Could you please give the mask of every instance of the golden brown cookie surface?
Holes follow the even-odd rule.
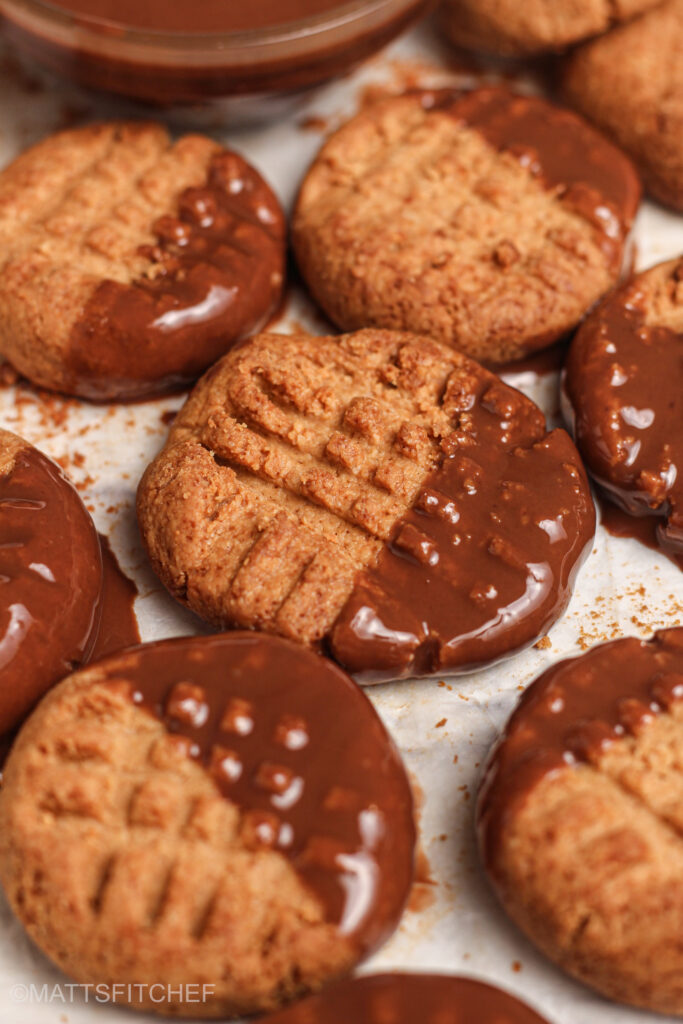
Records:
[[[683,914],[682,782],[680,768],[683,750],[683,628],[662,631],[649,642],[629,638],[598,646],[584,655],[554,665],[527,689],[491,757],[480,795],[478,811],[482,853],[487,870],[508,914],[557,965],[612,999],[662,1013],[683,1015],[683,987],[681,980],[680,924]]]
[[[0,174],[0,352],[23,374],[39,385],[96,400],[139,398],[190,383],[238,339],[263,325],[279,301],[284,275],[284,218],[276,198],[261,177],[242,158],[199,134],[172,142],[162,125],[117,122],[88,126],[54,135],[25,152]]]
[[[217,627],[238,626],[278,633],[310,645],[325,644],[339,662],[366,681],[465,670],[511,653],[538,638],[563,610],[594,528],[594,509],[575,447],[564,430],[548,433],[539,408],[470,359],[427,338],[393,332],[370,330],[336,338],[261,334],[227,356],[201,380],[175,422],[165,449],[148,469],[138,490],[138,519],[152,565],[170,592]]]
[[[559,3],[554,0],[526,0],[522,4],[516,0],[445,0],[442,10],[442,23],[446,32],[454,43],[466,48],[510,56],[518,56],[557,51],[605,31],[616,23],[627,21],[658,4],[662,0],[576,0],[571,4]]]
[[[12,906],[34,940],[61,968],[81,983],[120,985],[120,998],[138,1008],[211,1017],[270,1010],[342,973],[380,944],[396,927],[412,882],[414,831],[411,791],[399,757],[373,708],[356,685],[331,663],[295,644],[250,633],[149,643],[69,677],[44,700],[22,730],[7,763],[0,800],[0,876]],[[156,1000],[148,987],[208,986],[205,998],[197,1005],[181,995]],[[148,983],[141,991],[125,994],[133,982]]]
[[[503,362],[544,347],[574,327],[598,298],[617,280],[626,236],[639,201],[639,184],[629,161],[582,120],[537,98],[518,96],[502,89],[484,88],[467,93],[448,90],[410,94],[380,102],[357,115],[326,142],[303,183],[293,220],[293,243],[301,270],[314,296],[332,320],[346,331],[370,326],[423,332],[485,362]]]
[[[683,210],[683,69],[683,1],[669,0],[643,17],[577,49],[568,59],[564,75],[564,91],[568,101],[622,146],[638,166],[646,188],[654,197],[678,210]]]
[[[574,338],[566,365],[565,388],[577,443],[590,472],[616,503],[635,516],[657,516],[660,545],[676,555],[683,555],[683,259],[668,261],[636,276],[609,297],[591,314]]]

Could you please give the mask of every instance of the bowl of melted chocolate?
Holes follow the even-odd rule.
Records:
[[[431,4],[428,0],[231,0],[17,0],[0,0],[2,31],[14,49],[34,63],[83,86],[159,105],[195,104],[226,97],[278,96],[295,92],[338,76],[382,47],[412,23]]]

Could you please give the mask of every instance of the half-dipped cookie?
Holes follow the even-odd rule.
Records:
[[[574,328],[591,306],[618,280],[625,239],[638,205],[641,186],[627,158],[583,120],[536,97],[516,95],[502,88],[484,88],[468,92],[449,90],[411,93],[374,104],[352,119],[326,142],[303,182],[293,220],[293,242],[299,265],[313,296],[336,324],[347,331],[372,326],[425,333],[486,362],[505,362],[544,347]]]
[[[45,691],[86,659],[95,640],[99,621],[102,580],[102,562],[98,537],[92,521],[79,496],[58,466],[27,442],[8,431],[0,430],[0,737],[15,728]]]
[[[202,135],[187,136],[173,142],[161,124],[116,122],[88,126],[55,134],[22,154],[0,174],[0,353],[35,384],[91,399],[106,400],[141,398],[191,383],[235,342],[264,324],[278,303],[283,286],[285,224],[279,203],[259,174],[239,156]]]
[[[138,519],[152,566],[172,594],[217,627],[244,627],[277,633],[311,646],[320,646],[364,681],[468,670],[511,654],[541,636],[563,611],[594,530],[594,508],[577,451],[564,430],[547,432],[543,414],[531,401],[467,357],[422,336],[369,330],[339,337],[260,335],[227,355],[199,383],[176,420],[164,450],[147,470],[138,489]]]
[[[220,1017],[273,1009],[345,972],[384,941],[396,927],[411,886],[415,835],[410,787],[399,756],[368,699],[346,674],[322,657],[283,639],[243,633],[147,644],[105,660],[68,678],[48,694],[22,729],[7,762],[0,800],[0,878],[13,909],[39,947],[78,983],[104,985],[113,999],[164,1013]]]
[[[269,1024],[527,1024],[547,1024],[538,1014],[510,994],[477,980],[449,975],[396,973],[368,976],[332,985],[321,994],[312,997],[270,1018]]]
[[[683,554],[683,259],[666,262],[632,278],[592,313],[573,340],[567,363],[564,385],[568,418],[573,421],[576,441],[589,470],[611,498],[634,516],[655,516],[659,524],[657,532],[662,547],[677,555]]]
[[[587,654],[554,665],[527,689],[491,757],[480,795],[478,812],[482,855],[488,873],[509,915],[552,960],[565,970],[613,1000],[667,1014],[683,1015],[683,953],[680,938],[683,915],[683,682],[683,628],[662,631],[649,641],[627,638],[593,648]]]

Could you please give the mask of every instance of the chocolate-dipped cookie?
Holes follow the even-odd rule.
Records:
[[[508,993],[477,980],[447,975],[394,973],[368,976],[331,986],[322,993],[269,1018],[269,1024],[527,1024],[547,1024],[537,1013]]]
[[[99,621],[102,580],[102,564],[97,532],[78,494],[55,463],[18,436],[0,429],[0,642],[0,737],[12,731],[46,690],[87,658],[96,638]]]
[[[263,325],[278,304],[283,285],[285,224],[278,201],[260,175],[238,155],[197,134],[173,142],[161,124],[112,122],[74,129],[52,136],[22,154],[0,174],[0,353],[34,383],[89,399],[108,400],[139,398],[188,385],[240,338]]]
[[[593,648],[587,654],[554,665],[527,689],[491,757],[480,795],[478,813],[484,865],[509,915],[552,960],[565,970],[613,1000],[668,1014],[683,1015],[683,956],[680,939],[683,910],[683,774],[683,628],[662,631],[649,641],[627,638]]]
[[[662,548],[676,555],[683,555],[683,259],[666,262],[636,276],[604,301],[585,322],[572,343],[566,367],[564,386],[568,419],[572,420],[576,441],[589,471],[611,498],[632,515],[657,517],[659,523],[657,532]]]
[[[101,984],[138,1009],[216,1017],[272,1009],[346,971],[385,940],[397,925],[412,882],[414,827],[410,788],[401,761],[370,702],[342,670],[302,647],[274,637],[237,633],[213,637],[180,639],[140,646],[71,676],[48,694],[22,729],[7,762],[0,800],[0,878],[14,911],[42,950],[79,983]],[[196,986],[205,995],[199,1006],[182,994]],[[157,984],[157,994],[132,983]]]
[[[470,359],[429,339],[408,334],[370,330],[340,337],[261,335],[228,354],[203,378],[176,419],[165,448],[145,473],[138,490],[138,518],[152,566],[173,595],[217,627],[238,626],[278,633],[309,645],[323,645],[340,663],[366,681],[468,670],[510,654],[541,636],[566,607],[577,571],[594,533],[595,513],[579,455],[564,430],[547,432],[543,415],[531,401]]]
[[[410,93],[369,106],[329,138],[304,180],[293,219],[293,242],[299,265],[315,299],[335,323],[347,331],[372,326],[423,332],[486,362],[505,362],[544,347],[574,328],[591,306],[618,280],[626,236],[639,203],[640,185],[628,159],[583,120],[536,97],[520,96],[499,88],[484,88],[468,92],[449,90]]]

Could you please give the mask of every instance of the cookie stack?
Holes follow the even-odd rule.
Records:
[[[588,475],[630,514],[649,517],[672,558],[683,554],[683,262],[676,258],[618,284],[642,186],[630,152],[653,194],[676,206],[683,195],[670,67],[654,85],[648,73],[652,40],[683,38],[683,7],[676,2],[557,5],[448,2],[443,17],[458,43],[510,55],[555,50],[605,32],[567,58],[566,93],[611,139],[578,114],[503,88],[416,90],[367,106],[326,141],[302,183],[290,224],[293,253],[310,294],[340,333],[325,336],[267,331],[285,288],[287,220],[271,187],[241,156],[198,134],[174,140],[156,123],[104,123],[61,132],[26,151],[0,174],[0,353],[35,385],[89,401],[128,402],[194,386],[137,489],[137,521],[150,565],[171,595],[215,629],[215,634],[128,646],[104,656],[96,644],[106,589],[100,545],[89,513],[59,468],[25,440],[0,429],[0,726],[10,748],[0,794],[0,878],[11,907],[34,941],[69,976],[137,1009],[223,1018],[274,1011],[273,1023],[545,1024],[536,1012],[502,991],[467,978],[406,974],[347,977],[397,929],[413,882],[417,827],[408,773],[362,685],[464,673],[507,659],[539,640],[565,611],[593,542],[596,520]],[[680,834],[683,823],[683,629],[671,628],[646,641],[624,638],[552,667],[527,689],[489,760],[477,812],[482,861],[509,915],[552,961],[613,1000],[682,1016]],[[502,367],[572,336],[561,396],[575,441],[499,375]],[[634,110],[624,125],[622,94]]]

